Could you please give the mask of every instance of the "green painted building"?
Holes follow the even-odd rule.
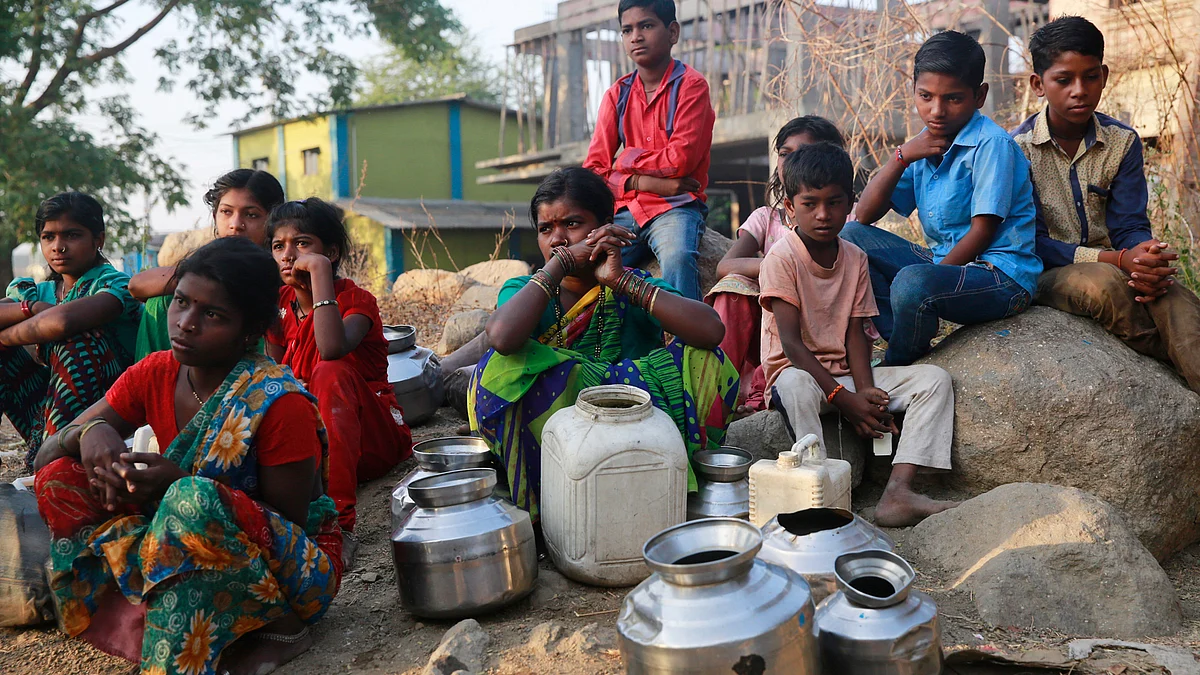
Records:
[[[536,186],[516,184],[479,184],[478,179],[493,172],[475,167],[481,160],[514,153],[517,146],[517,124],[507,123],[503,149],[499,147],[501,108],[459,95],[440,99],[348,109],[267,124],[233,132],[233,155],[238,167],[267,170],[280,179],[289,200],[314,196],[335,202],[346,209],[354,240],[371,251],[378,276],[394,280],[401,272],[420,267],[461,268],[493,257],[538,258],[535,238],[527,223],[528,202]]]

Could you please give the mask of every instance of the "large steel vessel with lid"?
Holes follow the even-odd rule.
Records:
[[[809,584],[816,604],[837,591],[835,564],[838,557],[846,553],[868,550],[894,550],[894,543],[885,533],[850,511],[831,508],[814,508],[779,515],[769,521],[763,529],[763,546],[758,557],[768,562],[786,567],[802,575]]]
[[[492,494],[498,480],[494,469],[468,469],[437,474],[415,481],[408,486],[409,494],[418,507],[406,517],[392,537],[392,551],[402,607],[421,617],[455,619],[474,616],[499,608],[520,599],[532,590],[537,574],[537,558],[533,527],[528,514]]]
[[[617,623],[622,658],[628,675],[727,675],[731,673],[753,673],[757,675],[817,675],[820,671],[816,644],[812,632],[814,610],[807,584],[799,574],[755,559],[762,540],[757,528],[744,521],[731,518],[714,518],[688,522],[660,532],[646,543],[643,556],[653,574],[625,597]]]
[[[417,506],[408,495],[408,485],[417,480],[437,474],[455,470],[487,467],[491,461],[490,451],[486,443],[480,438],[467,436],[456,436],[432,439],[418,443],[413,447],[413,455],[419,466],[407,475],[393,487],[391,502],[392,526],[390,531],[394,533],[404,519]]]
[[[936,675],[941,672],[943,664],[937,608],[931,598],[911,587],[916,574],[905,560],[893,552],[878,550],[845,554],[836,559],[835,570],[839,591],[819,604],[816,613],[816,630],[824,672],[850,675]]]
[[[723,446],[717,449],[695,452],[692,458],[692,465],[698,481],[698,491],[687,495],[687,519],[692,520],[713,517],[731,517],[749,519],[749,488],[748,475],[753,459],[749,452],[736,448]]]
[[[395,326],[383,326],[384,337],[388,344],[388,366],[387,379],[403,411],[404,419],[409,426],[417,426],[431,419],[443,402],[444,394],[440,362],[432,350],[416,345],[416,329],[412,326],[399,325]]]

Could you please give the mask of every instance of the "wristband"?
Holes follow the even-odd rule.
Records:
[[[838,384],[830,393],[827,398],[827,403],[832,404],[834,399],[839,392],[845,389],[844,385]]]
[[[908,168],[911,165],[905,159],[903,155],[901,146],[897,146],[896,149],[895,156],[897,160],[904,168]]]
[[[314,303],[312,307],[313,311],[322,307],[329,306],[338,307],[338,301],[335,299],[331,299],[329,300],[325,300]]]

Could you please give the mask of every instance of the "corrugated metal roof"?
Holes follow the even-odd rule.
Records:
[[[356,200],[345,199],[337,202],[344,210],[373,219],[391,229],[429,229],[433,227],[442,230],[499,230],[505,227],[522,226],[527,222],[528,203],[490,203],[456,200],[429,200],[360,198]]]
[[[396,103],[354,107],[324,111],[307,115],[282,120],[278,120],[242,129],[236,129],[225,135],[239,136],[271,128],[283,124],[314,119],[328,115],[364,112],[376,112],[411,107],[458,102],[468,106],[498,113],[503,109],[499,105],[480,101],[470,98],[465,94],[460,93],[442,97]],[[510,109],[509,114],[515,116],[517,111]]]

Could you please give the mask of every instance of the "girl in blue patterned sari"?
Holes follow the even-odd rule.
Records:
[[[309,647],[308,626],[322,617],[337,591],[342,571],[341,537],[332,500],[324,492],[327,475],[327,444],[313,398],[288,371],[254,350],[275,318],[280,278],[270,255],[247,240],[227,237],[202,247],[178,266],[178,284],[168,313],[172,350],[151,354],[124,373],[102,399],[43,445],[37,459],[36,491],[40,510],[53,535],[50,580],[64,630],[108,652],[140,661],[142,674],[209,675],[216,672],[266,673]],[[164,448],[162,454],[126,452],[123,439],[146,423]]]

